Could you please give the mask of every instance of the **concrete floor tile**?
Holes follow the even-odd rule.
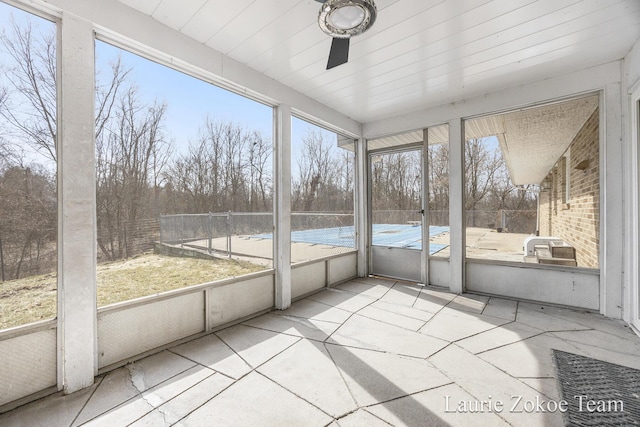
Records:
[[[579,343],[612,351],[633,357],[634,356],[640,356],[640,337],[633,335],[627,337],[631,339],[622,338],[612,334],[598,330],[589,330],[585,331],[579,331],[557,332],[549,333],[549,335],[574,343]]]
[[[315,407],[286,390],[260,374],[253,372],[241,379],[185,418],[178,424],[186,427],[217,426],[259,426],[263,427],[302,426],[324,426],[331,422],[332,418]]]
[[[221,374],[216,373],[195,384],[146,415],[131,425],[136,427],[147,426],[156,426],[171,425],[175,423],[210,400],[216,395],[231,385],[235,381]]]
[[[634,331],[630,325],[626,324],[623,320],[617,319],[607,318],[600,314],[583,311],[564,309],[559,309],[558,312],[553,312],[553,315],[559,317],[567,317],[571,320],[599,331],[606,332],[625,339],[637,339],[638,335]]]
[[[499,415],[513,425],[522,426],[562,426],[563,423],[561,412],[528,412],[524,407],[524,402],[548,401],[547,397],[542,395],[517,379],[456,345],[451,345],[428,360],[472,396],[474,401],[501,401],[504,405],[504,411]],[[519,363],[526,364],[526,360],[517,360],[518,355],[513,353],[512,357]],[[511,409],[519,397],[521,406]]]
[[[595,346],[573,341],[568,341],[574,348],[571,353],[577,354],[620,365],[640,370],[640,354],[636,354],[632,355],[624,352],[619,352],[617,348],[606,349],[600,346]]]
[[[282,311],[274,311],[273,314],[297,317],[308,319],[318,320],[342,324],[352,315],[352,312],[336,308],[308,299],[304,299],[293,304],[289,309]]]
[[[337,330],[326,342],[329,343],[380,351],[422,358],[427,357],[446,346],[448,342],[416,332],[408,330],[360,316],[356,314]]]
[[[546,307],[547,312],[552,316],[567,320],[569,320],[589,328],[601,331],[611,335],[630,340],[636,340],[638,337],[630,327],[620,320],[606,318],[599,314],[583,311],[573,310],[564,308],[550,307]]]
[[[95,384],[90,387],[68,395],[64,395],[60,393],[29,403],[18,408],[0,415],[0,426],[7,427],[33,427],[70,426],[99,384],[102,379],[98,378]]]
[[[381,301],[398,305],[413,306],[423,287],[424,286],[402,282],[397,282],[381,299]]]
[[[461,340],[457,342],[459,346],[474,354],[477,354],[489,350],[520,341],[543,333],[538,329],[516,322],[512,322],[503,325],[498,328],[491,329],[473,336]]]
[[[332,288],[312,295],[307,298],[307,299],[351,312],[356,312],[366,306],[374,302],[375,298],[366,297],[343,291]]]
[[[459,311],[446,307],[438,313],[420,329],[420,333],[452,342],[495,328],[500,325],[508,323],[507,320]]]
[[[144,416],[194,385],[210,376],[214,375],[214,371],[200,366],[196,366],[150,389],[121,404],[107,412],[102,414],[83,425],[94,426],[120,426],[128,425],[133,422]]]
[[[126,426],[153,410],[154,408],[151,404],[141,397],[136,397],[101,415],[81,425],[91,427],[101,427]]]
[[[210,334],[203,337],[172,348],[171,351],[200,364],[231,377],[237,379],[250,372],[252,368],[240,357],[214,334]]]
[[[255,328],[243,325],[237,325],[220,331],[215,334],[221,339],[251,366],[255,368],[273,357],[300,340],[300,338]]]
[[[414,426],[418,427],[429,426],[459,426],[464,427],[473,426],[481,427],[508,426],[507,422],[498,415],[490,412],[482,413],[461,413],[455,412],[458,402],[467,401],[475,401],[474,397],[470,395],[457,385],[451,384],[388,402],[366,408],[367,411],[384,420],[394,426]],[[447,408],[447,395],[451,406]]]
[[[516,320],[520,322],[539,329],[543,331],[553,331],[584,330],[591,328],[573,321],[554,316],[552,315],[558,311],[555,308],[539,304],[523,303],[519,303]]]
[[[350,282],[370,284],[377,285],[379,284],[384,286],[391,287],[398,281],[397,280],[380,277],[359,277],[350,281]]]
[[[424,360],[375,351],[350,348],[327,344],[328,350],[343,376],[349,389],[360,407],[367,406],[387,401],[431,388],[438,387],[451,382],[449,378],[443,375],[428,362]]]
[[[393,304],[382,301],[377,301],[370,306],[398,314],[425,322],[429,320],[433,317],[434,313],[418,309],[413,307],[402,305]]]
[[[126,368],[130,371],[131,381],[136,388],[141,392],[149,389],[160,383],[181,373],[197,365],[192,361],[168,351],[162,352],[142,359],[132,364],[127,365]]]
[[[334,362],[322,343],[306,340],[302,340],[261,366],[258,371],[289,391],[311,403],[333,417],[337,418],[356,410],[358,407]]]
[[[489,297],[471,294],[463,294],[455,297],[446,307],[454,310],[475,313],[479,314],[482,313],[489,298]]]
[[[145,375],[158,370],[155,365],[162,360],[167,361],[168,357],[156,355],[148,358],[153,360],[148,362],[145,358],[129,366],[131,372],[127,383],[116,381],[108,375],[102,383],[121,390],[121,397],[130,396],[127,400],[112,406],[107,411],[103,411],[111,399],[118,396],[117,390],[112,394],[107,394],[105,389],[98,389],[81,414],[75,425],[90,420],[87,425],[106,426],[127,425],[141,417],[205,378],[214,374],[212,370],[194,364],[190,369],[166,378],[163,382],[145,390],[141,389],[145,381]],[[175,368],[180,364],[174,363],[167,363],[167,368]],[[138,391],[131,397],[131,384]],[[138,371],[134,370],[136,365],[142,368]],[[153,380],[154,376],[150,374],[149,379]]]
[[[407,329],[415,331],[419,330],[425,323],[425,321],[419,320],[396,313],[378,308],[374,305],[370,305],[358,311],[358,315]]]
[[[125,367],[110,372],[105,376],[89,400],[80,413],[73,426],[76,426],[88,421],[135,397],[139,394],[139,390],[133,385],[129,370]]]
[[[479,354],[478,357],[488,362],[515,377],[520,377],[539,378],[544,377],[551,378],[555,377],[555,372],[552,357],[552,349],[556,349],[573,353],[578,353],[577,348],[557,338],[543,334]]]
[[[389,427],[389,424],[365,410],[359,410],[357,411],[337,420],[338,421],[334,423],[336,427],[361,427],[365,426],[370,427]]]
[[[487,315],[504,319],[511,321],[515,321],[516,317],[518,301],[491,297],[485,306],[484,310],[482,312],[483,315]]]
[[[154,407],[161,406],[186,390],[201,382],[215,374],[215,371],[205,367],[200,366],[196,366],[160,384],[142,393],[142,397]]]
[[[290,316],[269,313],[242,323],[244,325],[305,338],[319,341],[323,341],[331,335],[340,325],[336,323]]]
[[[383,297],[393,285],[386,282],[376,283],[368,283],[356,281],[350,281],[343,284],[331,288],[360,295],[376,299]]]
[[[431,289],[424,287],[421,291],[413,306],[414,308],[434,313],[438,312],[452,300],[456,297],[456,294],[446,292],[438,290]]]
[[[165,415],[158,409],[152,411],[128,426],[143,427],[169,427],[173,425],[173,423],[166,419]]]

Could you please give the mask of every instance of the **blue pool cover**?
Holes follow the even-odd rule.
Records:
[[[419,225],[405,224],[373,224],[372,237],[373,241],[373,245],[389,247],[414,249],[419,250],[422,248],[421,237],[421,228]],[[295,242],[355,248],[355,234],[353,226],[338,227],[295,231],[291,233],[291,239]],[[449,231],[449,227],[445,226],[429,226],[429,236],[435,236]],[[447,245],[430,243],[429,247],[431,256],[447,246]],[[256,238],[271,239],[273,234],[268,233],[250,236]]]

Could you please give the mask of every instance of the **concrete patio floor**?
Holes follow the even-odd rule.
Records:
[[[371,278],[357,279],[298,301],[288,310],[272,312],[166,350],[98,377],[92,387],[67,396],[56,394],[0,415],[1,426],[230,426],[383,426],[478,425],[550,426],[563,424],[561,412],[524,411],[523,402],[560,400],[550,350],[557,349],[640,369],[640,339],[623,323],[594,314],[561,308],[468,294],[458,295],[405,282]],[[457,409],[480,401],[504,402],[503,411],[467,412]],[[513,395],[521,398],[520,406],[512,411]]]

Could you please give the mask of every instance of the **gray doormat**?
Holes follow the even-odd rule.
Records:
[[[553,350],[553,357],[562,401],[566,402],[567,411],[563,413],[565,425],[572,426],[640,426],[640,370],[630,368],[591,358],[557,350]]]

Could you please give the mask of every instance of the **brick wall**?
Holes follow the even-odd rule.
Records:
[[[549,188],[540,192],[540,206],[539,231],[541,236],[554,236],[559,237],[576,247],[577,265],[581,267],[598,268],[599,238],[599,132],[598,126],[599,114],[597,108],[573,140],[565,156],[558,161],[545,180]],[[569,194],[566,194],[567,169],[569,173]],[[570,167],[564,167],[567,160]]]

